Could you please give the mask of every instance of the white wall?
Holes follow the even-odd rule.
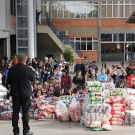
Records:
[[[6,25],[5,18],[6,13],[5,10],[6,12],[5,7],[5,0],[0,0],[0,30],[4,30],[3,29],[5,30],[5,23]]]

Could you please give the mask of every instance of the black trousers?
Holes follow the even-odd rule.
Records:
[[[31,102],[31,101],[30,97],[13,97],[13,113],[12,120],[13,132],[19,132],[18,122],[19,118],[19,115],[20,107],[22,107],[22,112],[23,118],[22,116],[23,124],[23,131],[24,133],[29,132],[30,129],[29,124],[29,113]]]

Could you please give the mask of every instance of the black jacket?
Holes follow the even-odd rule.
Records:
[[[19,63],[19,64],[15,66],[10,68],[9,71],[7,81],[8,85],[11,85],[11,89],[10,94],[11,96],[26,97],[30,97],[32,94],[31,86],[31,82],[34,82],[35,81],[35,77],[33,72],[31,68],[28,67],[23,64]]]
[[[75,84],[79,84],[81,86],[85,84],[85,79],[82,75],[82,78],[77,78],[75,75],[73,78],[73,83]]]

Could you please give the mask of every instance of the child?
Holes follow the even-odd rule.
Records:
[[[82,94],[83,93],[82,88],[81,86],[77,86],[77,88],[79,92],[79,94]]]
[[[79,93],[79,90],[76,88],[73,89],[73,94],[72,95],[76,97]]]
[[[86,86],[84,84],[82,87],[82,91],[85,92],[86,90]]]
[[[49,89],[49,85],[48,82],[46,82],[44,83],[44,87],[47,91]]]
[[[109,78],[109,83],[114,83],[114,82],[113,78]]]
[[[49,84],[49,94],[53,95],[54,93],[54,85],[52,81],[50,81]]]
[[[55,88],[54,95],[55,97],[59,97],[60,95],[60,86],[58,86]]]
[[[64,95],[70,95],[69,89],[65,87],[64,90]]]
[[[37,90],[34,95],[34,99],[37,100],[44,98],[42,96],[42,91],[41,90]]]
[[[35,93],[37,91],[38,85],[39,84],[34,83],[33,86],[33,93]]]
[[[64,88],[61,88],[60,92],[60,96],[62,96],[64,93]]]
[[[124,88],[125,84],[125,81],[122,79],[120,79],[119,84],[119,88]]]
[[[68,85],[67,87],[69,91],[70,95],[72,95],[73,94],[72,85]]]

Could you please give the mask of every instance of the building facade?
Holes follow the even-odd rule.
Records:
[[[64,39],[73,41],[72,46],[77,51],[82,52],[82,56],[87,56],[89,60],[106,61],[126,61],[126,55],[125,51],[128,46],[132,47],[135,43],[135,23],[127,23],[128,19],[135,10],[135,0],[114,0],[110,1],[100,0],[90,0],[84,1],[78,0],[69,0],[67,1],[57,0],[2,0],[0,2],[0,15],[2,19],[2,25],[0,25],[0,55],[1,59],[5,54],[9,57],[14,54],[20,52],[26,53],[30,58],[38,56],[38,57],[42,58],[46,56],[55,56],[62,51],[60,44],[67,44],[61,40],[59,36],[55,32],[57,29],[59,32],[63,32]],[[36,26],[36,11],[43,11],[38,18],[41,25]],[[48,16],[48,18],[50,23],[48,24],[44,22]],[[53,28],[49,26],[51,24]],[[55,33],[54,37],[52,35]],[[47,25],[50,27],[45,26]]]

